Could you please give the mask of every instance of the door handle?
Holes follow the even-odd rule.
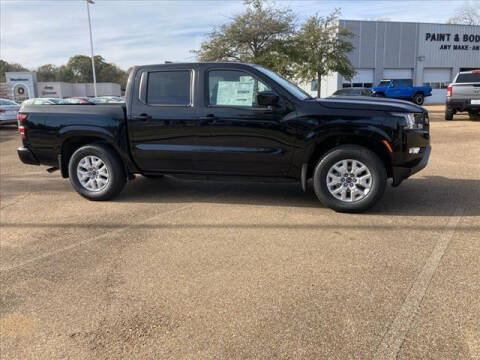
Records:
[[[147,121],[152,119],[152,116],[151,116],[147,114],[141,114],[139,115],[134,117],[133,119],[136,120],[143,121]]]

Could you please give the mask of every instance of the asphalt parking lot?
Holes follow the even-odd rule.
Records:
[[[169,177],[153,180],[140,177],[129,183],[119,198],[111,202],[90,202],[78,196],[58,173],[48,174],[44,168],[20,164],[15,149],[21,143],[14,127],[0,129],[1,260],[0,357],[4,359],[480,359],[480,124],[458,116],[455,121],[444,122],[442,106],[431,106],[433,152],[428,167],[395,189],[388,187],[383,199],[371,212],[359,215],[338,214],[320,205],[310,188],[305,194],[297,184],[256,184],[186,181]]]

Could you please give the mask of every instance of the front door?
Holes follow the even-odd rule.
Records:
[[[198,118],[194,104],[193,94],[194,80],[194,71],[190,68],[175,68],[167,69],[158,71],[152,70],[141,72],[136,79],[138,92],[134,94],[132,101],[131,117],[128,125],[132,156],[142,171],[147,172],[194,172],[193,155],[196,133],[198,129]]]
[[[212,69],[204,72],[205,86],[205,103],[200,111],[200,129],[197,139],[198,144],[195,159],[196,169],[202,172],[233,175],[270,176],[279,176],[286,175],[290,166],[295,139],[293,131],[289,128],[285,119],[287,111],[282,99],[276,107],[260,107],[257,103],[257,93],[264,91],[273,91],[267,83],[263,82],[254,74],[242,70]]]

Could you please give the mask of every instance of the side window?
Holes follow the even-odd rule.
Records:
[[[392,80],[391,85],[391,87],[395,88],[399,86],[399,81],[397,80]]]
[[[269,87],[256,78],[242,71],[228,70],[216,70],[208,72],[208,92],[209,105],[222,106],[233,106],[254,107],[258,107],[257,100],[257,93],[264,91],[272,91]]]
[[[191,104],[191,71],[185,70],[173,71],[166,71],[150,72],[148,76],[146,103],[150,105],[174,105],[187,106]]]
[[[404,87],[412,87],[412,80],[406,79],[400,81],[401,85],[399,86]]]

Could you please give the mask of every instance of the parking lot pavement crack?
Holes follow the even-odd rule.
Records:
[[[453,214],[449,219],[445,230],[438,240],[432,252],[410,290],[405,300],[390,327],[383,338],[375,353],[374,360],[396,360],[402,345],[414,319],[428,287],[443,257],[456,230],[457,226],[463,215],[465,210],[464,208],[457,208]]]

